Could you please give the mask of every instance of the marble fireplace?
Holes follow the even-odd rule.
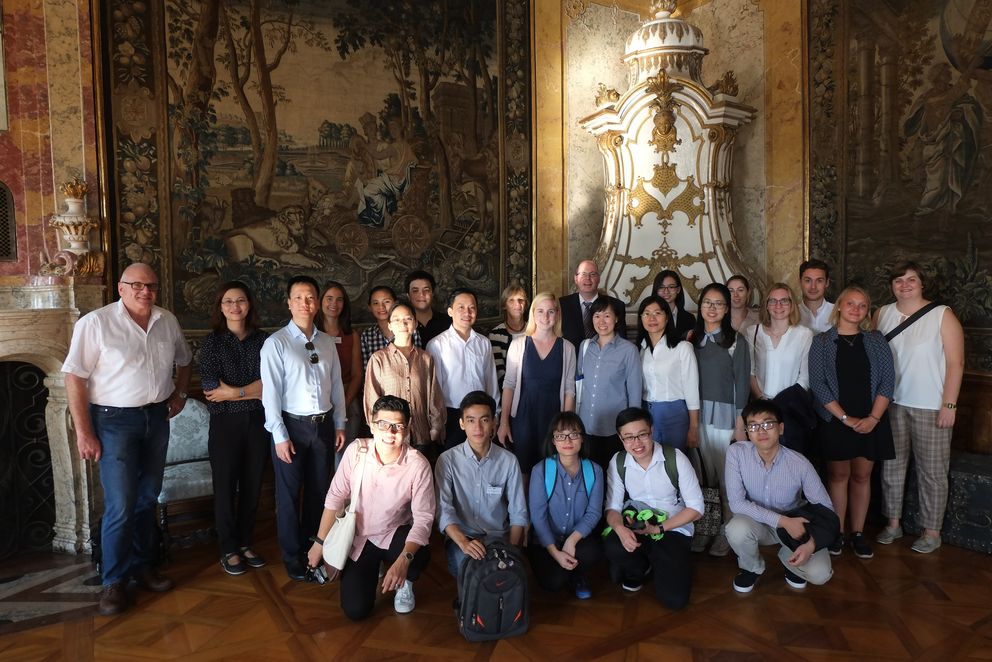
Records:
[[[79,460],[61,368],[68,349],[74,323],[80,315],[102,305],[103,285],[77,285],[72,277],[37,277],[30,285],[15,287],[0,287],[0,361],[20,361],[32,364],[44,372],[49,395],[45,415],[54,482],[55,512],[53,551],[72,553],[90,552],[91,547],[91,529],[97,518],[102,499],[96,465]]]

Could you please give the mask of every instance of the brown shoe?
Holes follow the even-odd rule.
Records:
[[[145,566],[135,574],[134,577],[140,587],[152,592],[165,592],[173,588],[174,584],[172,580],[157,573],[155,569]]]
[[[128,600],[124,582],[118,582],[104,586],[100,596],[98,612],[101,616],[112,616],[124,612],[128,606]]]

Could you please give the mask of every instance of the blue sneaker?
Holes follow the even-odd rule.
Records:
[[[574,581],[574,591],[576,598],[583,600],[591,599],[592,594],[584,575],[578,575]]]

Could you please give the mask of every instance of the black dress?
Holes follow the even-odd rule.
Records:
[[[836,417],[819,427],[818,432],[822,459],[829,461],[843,461],[861,457],[874,461],[893,459],[895,455],[888,413],[886,412],[870,434],[860,434]],[[864,418],[871,412],[873,401],[871,394],[870,364],[861,333],[854,336],[838,335],[837,342],[836,372],[838,381],[838,403],[849,417]]]

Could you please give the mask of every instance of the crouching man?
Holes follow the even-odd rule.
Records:
[[[728,542],[738,557],[739,572],[732,585],[740,593],[749,593],[766,567],[759,550],[760,545],[779,545],[779,557],[785,569],[785,580],[789,586],[800,590],[809,582],[819,585],[826,583],[833,574],[827,546],[839,534],[839,523],[828,494],[811,464],[803,455],[780,445],[780,439],[783,433],[782,412],[776,404],[768,400],[756,400],[745,407],[742,413],[749,441],[733,443],[727,452],[725,478],[729,506],[734,515],[726,527]]]

